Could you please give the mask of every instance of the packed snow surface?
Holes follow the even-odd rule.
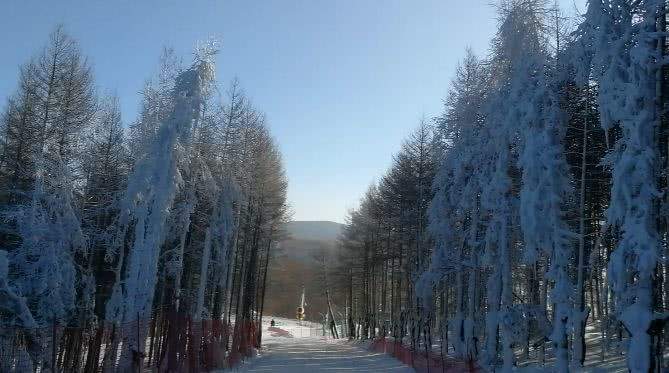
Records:
[[[287,372],[294,373],[307,372],[311,373],[324,372],[380,372],[407,373],[415,371],[386,354],[368,351],[363,344],[352,343],[345,339],[334,340],[329,337],[322,337],[321,325],[308,322],[299,323],[294,320],[275,318],[277,325],[273,328],[269,325],[271,318],[265,317],[263,321],[263,345],[262,349],[257,357],[246,361],[243,365],[235,370],[239,372]]]

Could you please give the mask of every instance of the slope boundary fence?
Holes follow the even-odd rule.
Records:
[[[203,372],[234,367],[247,357],[252,356],[258,347],[258,330],[255,322],[229,323],[225,320],[195,320],[188,315],[172,313],[162,313],[150,318],[115,324],[106,323],[82,327],[61,326],[55,323],[49,327],[31,329],[18,327],[0,328],[0,372],[22,373],[71,372],[100,372],[104,373],[127,372]],[[143,346],[137,350],[136,345]]]
[[[385,353],[392,356],[407,365],[413,368],[417,373],[460,373],[464,372],[479,373],[485,372],[474,361],[469,362],[448,357],[444,357],[439,354],[431,352],[423,352],[417,351],[399,341],[382,337],[374,340],[369,347],[370,351]]]

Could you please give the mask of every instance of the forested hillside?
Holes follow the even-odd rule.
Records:
[[[342,230],[342,224],[329,221],[291,221],[285,224],[285,230],[289,237],[290,238],[304,240],[310,240],[333,241],[338,239]]]
[[[325,291],[328,286],[327,282],[340,257],[340,248],[338,241],[343,225],[338,223],[325,221],[290,221],[284,227],[286,235],[278,244],[275,254],[270,260],[270,267],[268,277],[270,281],[267,288],[266,314],[287,317],[295,317],[296,308],[300,305],[301,295],[304,290],[306,305],[306,319],[321,322],[327,310],[327,301]]]

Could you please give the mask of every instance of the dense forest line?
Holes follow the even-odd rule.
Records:
[[[44,49],[20,67],[17,88],[6,104],[0,122],[0,324],[0,371],[64,370],[71,371],[99,369],[126,371],[140,364],[138,356],[174,361],[187,341],[179,317],[195,322],[213,319],[236,325],[221,341],[230,354],[241,353],[243,341],[262,338],[252,328],[262,313],[268,262],[288,215],[286,200],[287,182],[279,151],[262,112],[254,107],[235,79],[226,91],[219,89],[215,79],[215,43],[197,47],[192,62],[185,65],[171,49],[164,49],[156,75],[147,80],[141,93],[141,109],[135,122],[123,123],[117,96],[99,94],[91,65],[74,39],[60,26],[50,36]],[[66,326],[61,344],[52,349],[42,341],[54,325]],[[136,323],[127,334],[115,333],[103,342],[102,330]],[[83,338],[91,330],[100,330],[96,338]]]
[[[623,354],[630,372],[660,371],[667,353],[669,306],[669,215],[667,211],[669,176],[669,86],[666,14],[668,9],[665,0],[592,0],[583,15],[567,18],[555,5],[543,0],[502,0],[498,5],[498,28],[484,59],[467,50],[455,73],[441,116],[423,122],[405,142],[386,174],[371,186],[357,208],[350,213],[342,240],[342,265],[330,270],[337,275],[337,293],[353,306],[347,316],[348,335],[359,338],[390,337],[403,340],[415,349],[432,348],[432,342],[440,339],[442,352],[508,371],[518,364],[534,363],[559,372],[579,371],[588,359],[602,362]]]

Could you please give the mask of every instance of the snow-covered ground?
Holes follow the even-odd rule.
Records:
[[[586,346],[587,346],[585,363],[583,368],[579,369],[579,372],[588,373],[623,373],[628,372],[626,361],[626,347],[617,347],[614,340],[611,341],[609,346],[602,346],[602,340],[599,325],[589,324],[586,328]],[[519,362],[519,372],[528,373],[539,372],[553,369],[555,361],[550,343],[546,343],[546,365],[542,365],[535,362],[540,359],[536,350],[530,354],[531,361],[525,361],[521,358]],[[669,357],[669,350],[665,355],[665,362]],[[516,356],[521,356],[520,348],[518,350]]]
[[[349,342],[345,339],[334,340],[330,338],[323,337],[320,324],[305,322],[301,325],[294,320],[275,318],[277,324],[275,328],[270,327],[270,317],[265,317],[263,323],[263,347],[257,357],[246,361],[243,365],[232,371],[245,372],[288,372],[292,373],[307,372],[311,373],[324,372],[386,372],[407,373],[415,371],[387,355],[369,351],[362,345]]]

